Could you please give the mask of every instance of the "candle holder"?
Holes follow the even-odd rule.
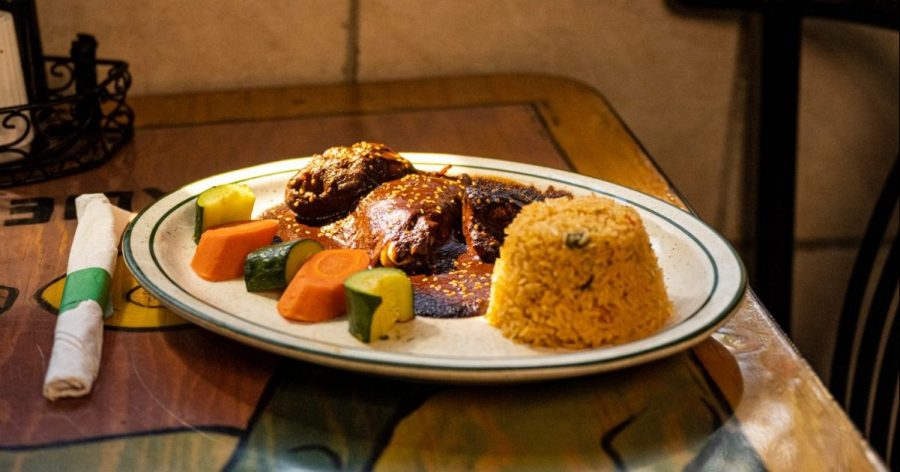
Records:
[[[72,48],[72,57],[50,56],[43,57],[48,82],[45,101],[12,107],[0,108],[0,127],[15,131],[12,138],[0,143],[0,180],[0,188],[39,182],[72,174],[96,167],[107,161],[134,136],[134,114],[125,101],[131,81],[127,63],[115,60],[94,60],[95,40],[87,35],[79,35]],[[98,84],[98,76],[103,78]]]

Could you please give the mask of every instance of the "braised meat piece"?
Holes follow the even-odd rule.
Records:
[[[382,183],[400,178],[416,171],[411,163],[384,144],[360,142],[348,147],[333,147],[312,157],[308,164],[300,170],[288,181],[285,193],[285,203],[297,216],[297,221],[305,224],[320,225],[332,222],[347,215],[363,197]]]
[[[465,250],[465,246],[457,236],[459,234],[463,188],[456,180],[436,175],[420,174],[411,174],[399,179],[384,183],[363,198],[349,216],[321,229],[322,233],[347,246],[367,249],[375,265],[399,267],[411,274],[426,272],[431,273],[448,270],[454,260]]]
[[[542,192],[533,186],[528,186],[515,182],[498,178],[477,177],[475,178],[464,178],[465,192],[462,215],[462,229],[466,242],[484,263],[493,263],[499,255],[499,251],[504,239],[504,231],[523,207],[532,202],[552,198],[571,197],[570,193],[552,188]]]

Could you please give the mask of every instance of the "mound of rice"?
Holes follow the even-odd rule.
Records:
[[[604,197],[586,196],[569,199],[564,198],[535,202],[525,206],[506,230],[506,236],[493,272],[489,306],[486,315],[488,321],[513,340],[539,346],[577,349],[623,343],[649,335],[663,326],[672,313],[672,306],[666,293],[662,274],[640,217],[634,209]]]

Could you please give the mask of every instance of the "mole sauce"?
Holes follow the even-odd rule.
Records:
[[[440,318],[457,318],[479,316],[486,312],[489,298],[491,276],[493,265],[481,261],[473,250],[467,248],[454,260],[452,269],[434,274],[418,274],[410,276],[414,294],[414,310],[417,316]],[[279,205],[263,213],[262,218],[275,219],[279,222],[278,237],[285,241],[301,238],[313,239],[319,242],[326,248],[341,248],[341,244],[320,232],[319,227],[302,224],[297,222],[292,211],[284,205]],[[454,239],[447,245],[459,245],[464,243]]]

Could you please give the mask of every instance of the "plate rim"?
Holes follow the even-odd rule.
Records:
[[[697,216],[658,197],[603,180],[567,171],[517,162],[456,154],[400,152],[416,165],[451,165],[475,170],[502,172],[562,185],[575,187],[634,205],[663,219],[689,237],[702,249],[715,273],[716,282],[701,306],[687,317],[666,330],[682,324],[701,312],[716,294],[721,262],[714,257],[705,243],[693,232],[685,228],[653,206],[663,205],[662,209],[676,210],[680,216],[702,228],[712,240],[725,248],[730,262],[736,265],[738,277],[735,288],[724,308],[706,318],[690,331],[668,339],[664,337],[648,346],[614,356],[595,358],[598,350],[575,350],[535,356],[500,357],[495,359],[475,358],[466,360],[488,365],[453,365],[450,357],[430,357],[440,360],[424,364],[415,362],[424,360],[423,355],[391,352],[387,359],[370,356],[380,351],[357,349],[359,355],[349,356],[340,353],[351,348],[322,349],[281,341],[280,336],[298,337],[239,317],[194,296],[165,273],[155,255],[153,246],[155,234],[166,217],[196,197],[197,191],[191,189],[209,186],[211,181],[233,182],[259,179],[287,172],[295,172],[308,157],[295,157],[232,170],[198,179],[173,191],[141,210],[126,228],[122,246],[126,266],[142,286],[176,312],[202,327],[260,348],[291,357],[352,369],[356,368],[379,367],[392,372],[386,375],[420,378],[433,377],[425,373],[456,373],[479,378],[508,377],[511,372],[532,373],[528,378],[557,377],[558,371],[575,370],[571,375],[617,369],[665,357],[700,343],[729,319],[737,309],[747,289],[746,268],[733,246],[720,234]],[[157,219],[149,223],[153,228],[146,244],[158,271],[187,296],[207,307],[234,318],[238,323],[247,323],[272,333],[272,337],[250,332],[205,313],[195,313],[192,308],[157,285],[142,268],[133,251],[132,234],[148,212],[187,190],[187,195],[168,205]],[[652,336],[613,347],[633,346],[666,332],[662,331]],[[302,344],[322,344],[320,340],[298,338]],[[510,365],[509,360],[527,359],[526,365]]]

